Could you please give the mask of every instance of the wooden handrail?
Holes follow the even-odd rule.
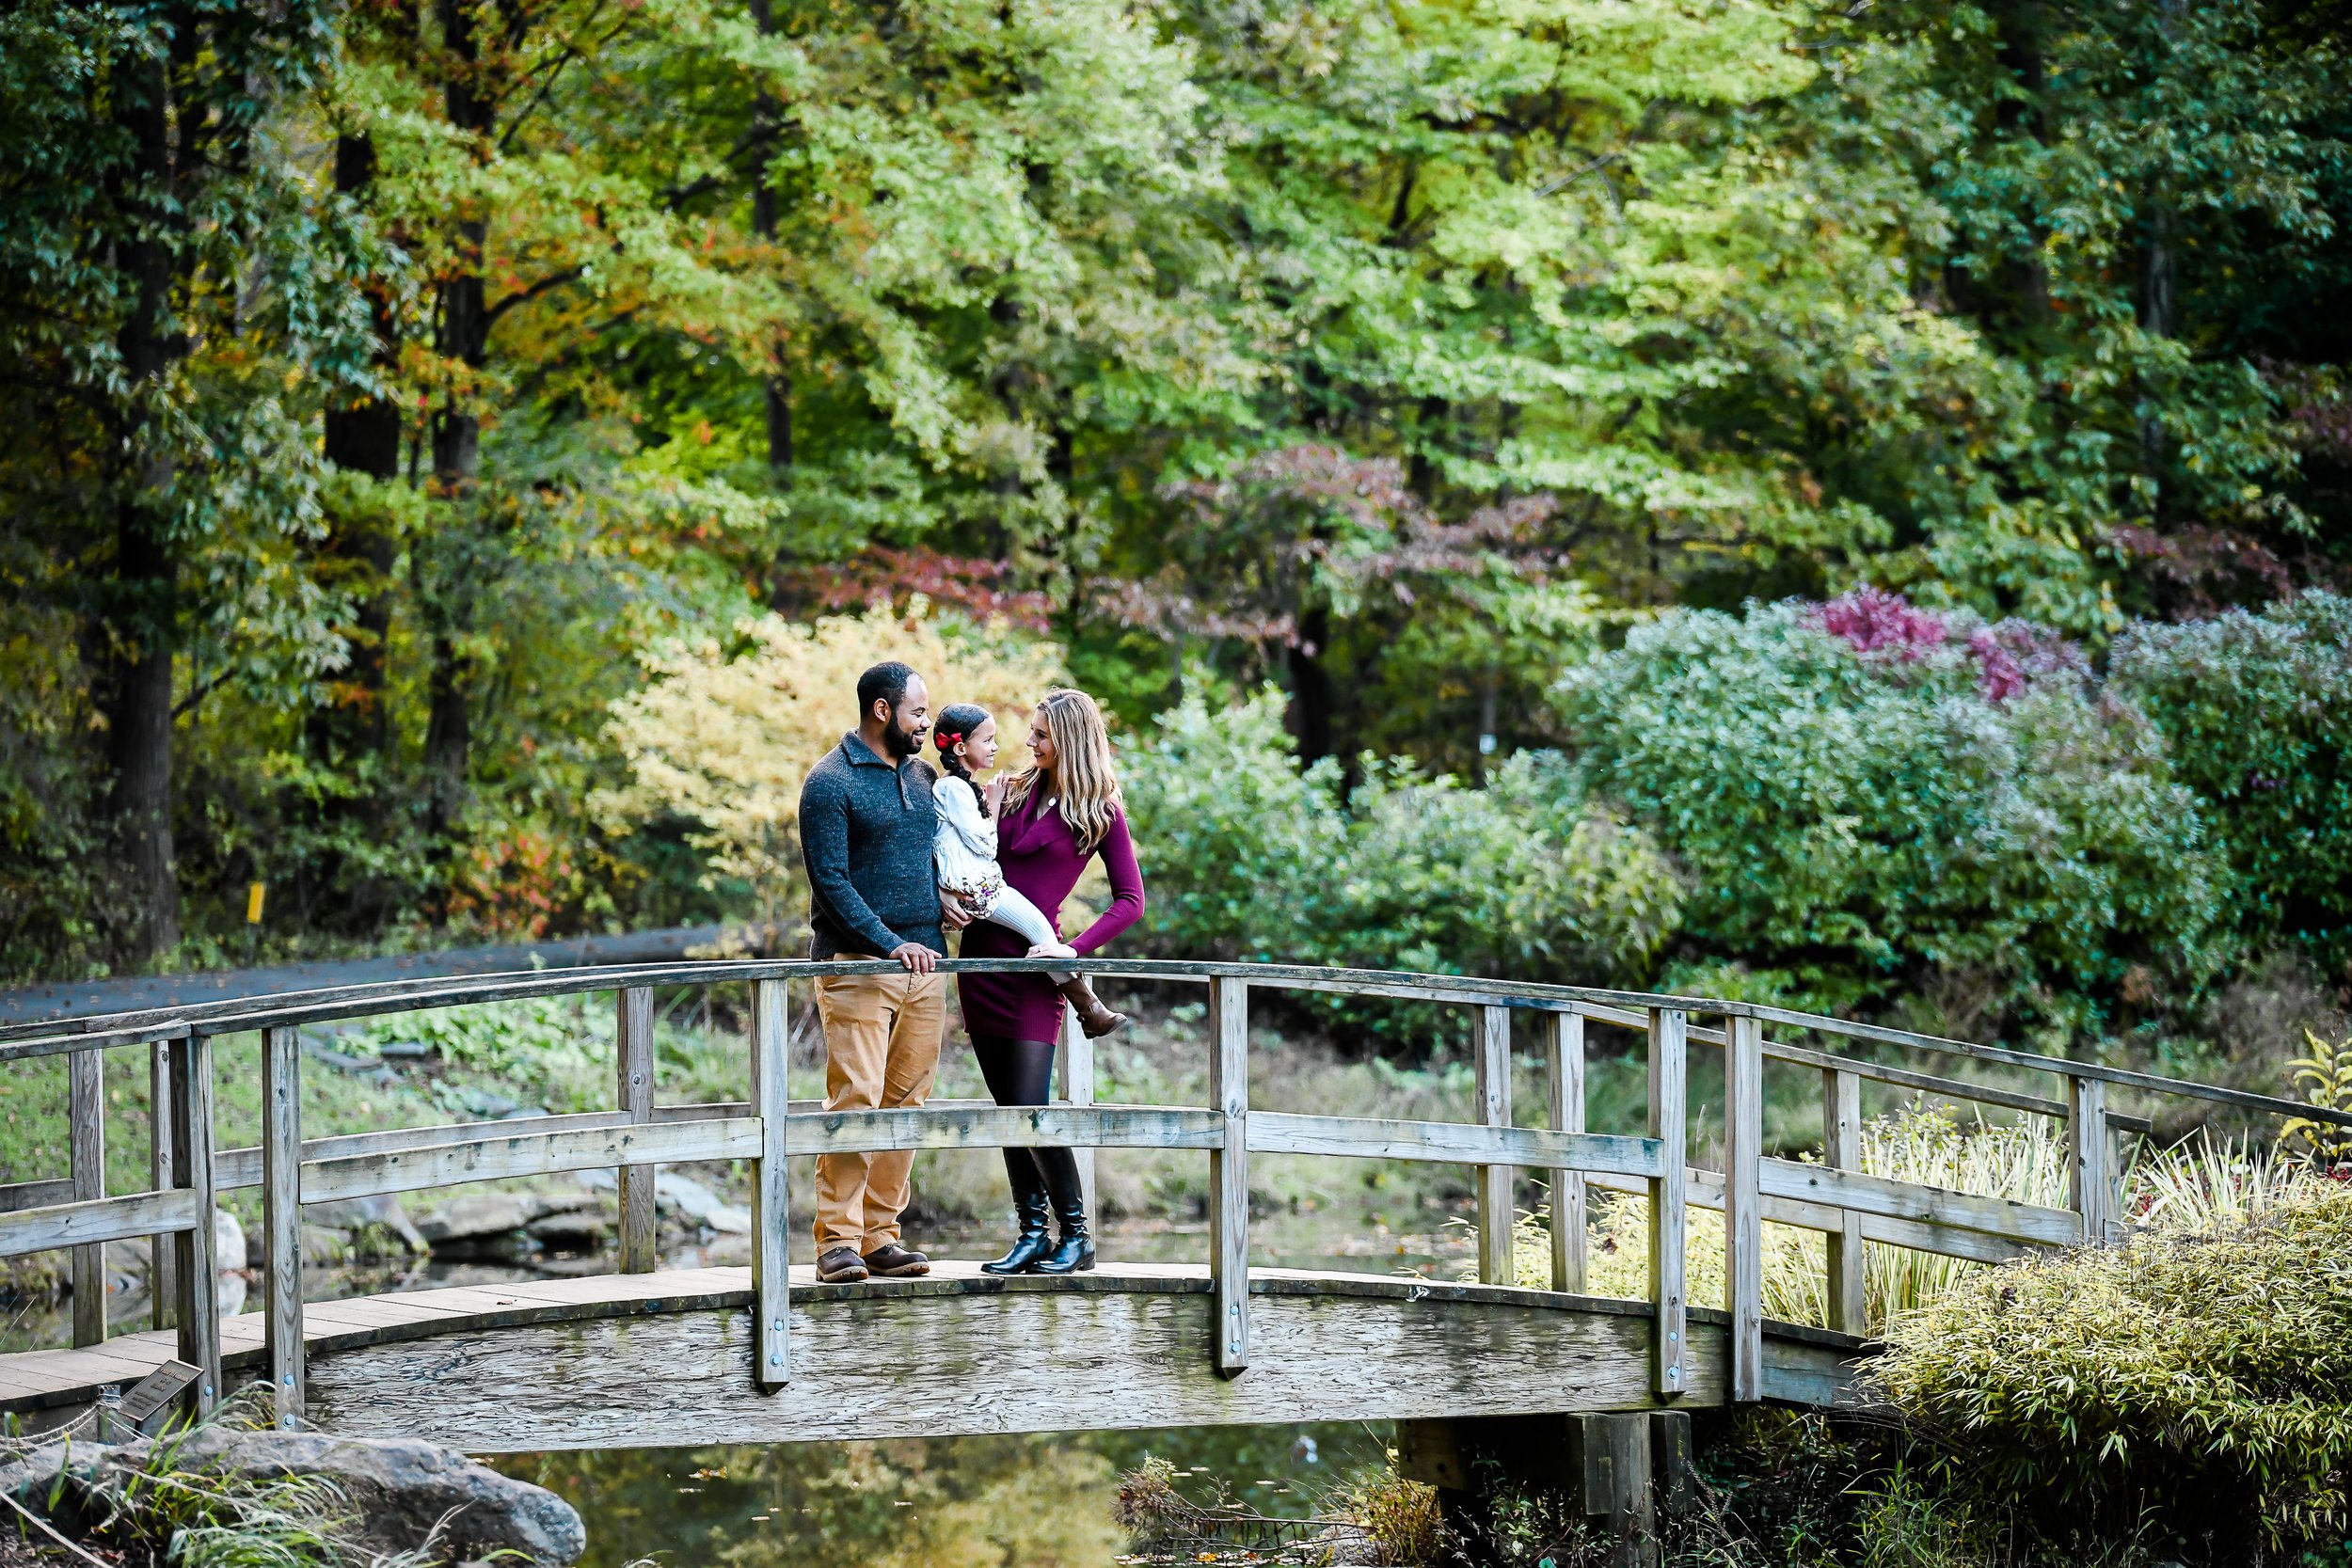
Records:
[[[818,976],[897,972],[882,960],[733,960],[388,982],[0,1030],[0,1061],[72,1053],[73,1180],[0,1186],[0,1255],[71,1246],[89,1272],[104,1241],[158,1237],[157,1324],[176,1317],[183,1358],[200,1367],[199,1408],[220,1391],[210,1214],[218,1190],[263,1188],[268,1359],[279,1422],[298,1420],[305,1397],[299,1213],[302,1204],[600,1167],[619,1171],[623,1272],[653,1268],[653,1171],[661,1163],[745,1160],[754,1167],[755,1379],[772,1390],[790,1377],[786,1160],[852,1151],[1043,1147],[1197,1150],[1210,1161],[1211,1293],[1216,1370],[1238,1376],[1249,1366],[1248,1161],[1251,1154],[1442,1161],[1476,1170],[1482,1281],[1516,1284],[1512,1196],[1517,1167],[1547,1170],[1571,1238],[1554,1225],[1552,1288],[1581,1291],[1585,1186],[1647,1196],[1654,1393],[1671,1400],[1688,1387],[1687,1214],[1693,1206],[1724,1212],[1733,1397],[1762,1397],[1761,1226],[1768,1221],[1827,1231],[1832,1326],[1860,1328],[1862,1247],[1867,1241],[1990,1262],[2030,1247],[2106,1241],[2118,1227],[2118,1130],[2147,1128],[2106,1109],[2110,1085],[2352,1125],[2352,1116],[2281,1099],[1727,1000],[1302,966],[1089,959],[1089,973],[1209,987],[1211,1105],[1094,1104],[1089,1047],[1073,1032],[1064,1043],[1064,1101],[1036,1108],[941,1101],[922,1107],[835,1112],[785,1096],[786,984]],[[299,1088],[303,1024],[507,999],[609,990],[619,1007],[613,1110],[302,1139]],[[1251,1111],[1248,1007],[1256,988],[1465,1006],[1476,1011],[1476,1119],[1461,1123]],[[2022,1204],[1863,1174],[1854,1165],[1864,1079],[2063,1119],[2073,1172],[2067,1209]],[[753,991],[752,1101],[691,1106],[656,1104],[652,1025],[656,986],[743,983]],[[158,1128],[152,1190],[118,1197],[103,1193],[103,1051],[148,1044]],[[1584,1026],[1589,1020],[1641,1029],[1645,1034],[1649,1108],[1641,1135],[1596,1132],[1584,1128]],[[2058,1074],[2064,1101],[1859,1060],[1763,1037],[1769,1024]],[[264,1142],[219,1152],[213,1146],[211,1037],[259,1029],[263,1035]],[[1767,1059],[1823,1074],[1826,1160],[1816,1165],[1764,1155],[1761,1076]],[[1724,1046],[1725,1171],[1694,1170],[1685,1161],[1690,1042]],[[1548,1021],[1547,1128],[1516,1126],[1510,1101],[1513,1017],[1525,1012]],[[103,1337],[103,1293],[77,1278],[77,1344]],[[1041,973],[1067,959],[956,959],[946,973]]]
[[[1649,993],[1447,975],[1215,961],[1089,958],[1089,974],[1186,983],[1232,979],[1264,988],[1540,1011],[1574,1010],[1615,1023],[1661,1007],[1698,1015],[1734,1017],[1933,1053],[1962,1056],[2019,1069],[2352,1127],[2352,1114],[2280,1098],[1731,999]],[[734,959],[376,982],[253,999],[95,1015],[0,1027],[0,1062],[89,1048],[108,1048],[197,1031],[215,1035],[503,1000],[663,986],[724,984],[894,971],[887,960]],[[1057,959],[946,958],[938,966],[943,973],[1043,973]],[[1956,1081],[1948,1081],[1954,1096],[1979,1098]],[[1989,1103],[2005,1103],[1997,1093],[1982,1096]],[[1722,1039],[1711,1030],[1690,1037]]]

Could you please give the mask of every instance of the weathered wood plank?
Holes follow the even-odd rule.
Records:
[[[1483,1283],[1516,1284],[1514,1239],[1516,1169],[1508,1164],[1481,1163],[1475,1170],[1476,1212],[1479,1228],[1479,1274]],[[1486,1129],[1510,1129],[1512,1121],[1511,1090],[1510,1008],[1492,1006],[1480,1007],[1473,1079],[1478,1124]]]
[[[0,1216],[0,1257],[131,1240],[189,1227],[195,1224],[195,1210],[179,1193],[166,1192],[119,1196],[102,1199],[66,1203]]]
[[[2105,1244],[2120,1212],[2106,1107],[2106,1085],[2080,1078],[2069,1080],[2069,1197],[2071,1207],[2080,1218],[2082,1238],[2095,1244]]]
[[[1187,1291],[1028,1289],[1029,1280],[923,1296],[795,1294],[791,1313],[798,1371],[788,1388],[762,1398],[743,1374],[752,1347],[740,1311],[617,1316],[320,1354],[313,1379],[313,1408],[323,1424],[356,1436],[410,1433],[475,1452],[1320,1420],[1399,1419],[1652,1406],[1645,1316],[1577,1309],[1576,1299],[1527,1291],[1507,1302],[1360,1276],[1366,1294],[1331,1275],[1291,1292],[1270,1279],[1251,1295],[1254,1362],[1247,1378],[1223,1379],[1210,1366],[1216,1297]],[[1720,1403],[1721,1324],[1700,1323],[1688,1402]],[[1807,1375],[1838,1352],[1774,1338],[1771,1360]]]
[[[2081,1238],[2081,1218],[2073,1212],[1972,1195],[1781,1159],[1762,1161],[1762,1189],[1772,1196],[1823,1203],[1868,1214],[1928,1222],[2045,1245],[2071,1244]]]
[[[302,1180],[299,1087],[300,1043],[296,1028],[279,1027],[264,1031],[262,1044],[264,1322],[269,1383],[278,1427],[290,1430],[299,1424],[304,1409],[304,1333],[301,1240],[301,1194]]]
[[[1651,1011],[1648,1037],[1648,1134],[1658,1145],[1659,1170],[1649,1180],[1648,1229],[1650,1294],[1654,1309],[1652,1357],[1654,1391],[1663,1398],[1684,1394],[1694,1385],[1694,1367],[1687,1353],[1686,1214],[1687,1014],[1672,1007]]]
[[[1856,1216],[1861,1236],[1867,1241],[1986,1263],[1997,1263],[2036,1250],[2035,1244],[1931,1223],[1867,1214]],[[1836,1233],[1850,1212],[1827,1204],[1777,1196],[1768,1192],[1762,1198],[1761,1212],[1766,1222]],[[1692,1167],[1686,1170],[1686,1196],[1689,1206],[1719,1212],[1724,1208],[1723,1176],[1718,1172]],[[1647,1182],[1612,1175],[1588,1176],[1590,1185],[1645,1196]]]
[[[751,1049],[752,1086],[762,1134],[754,1171],[752,1274],[754,1286],[752,1352],[755,1386],[769,1391],[786,1385],[791,1373],[787,1244],[790,1225],[787,1167],[790,1117],[787,1110],[789,1028],[786,987],[781,980],[764,980],[754,984]]]
[[[68,1178],[0,1185],[0,1214],[75,1201],[77,1196],[73,1180]]]
[[[69,1057],[69,1159],[73,1199],[80,1203],[106,1197],[103,1053],[93,1049],[73,1052]],[[74,1346],[94,1346],[107,1338],[106,1281],[102,1243],[76,1246],[71,1259],[72,1333]]]
[[[0,1063],[94,1049],[106,1049],[185,1037],[191,1026],[178,1017],[167,1016],[157,1020],[109,1025],[104,1020],[85,1021],[94,1025],[88,1029],[60,1028],[56,1020],[0,1028]]]
[[[1210,986],[1209,1016],[1212,1043],[1210,1094],[1222,1124],[1218,1142],[1210,1154],[1211,1270],[1213,1297],[1209,1341],[1211,1366],[1225,1378],[1237,1378],[1249,1365],[1253,1351],[1248,1292],[1248,1155],[1250,1131],[1248,1048],[1248,989],[1245,982],[1216,978]]]
[[[619,1108],[633,1125],[653,1120],[655,1079],[653,991],[650,987],[630,986],[616,991],[617,1085]],[[625,1273],[644,1273],[656,1268],[655,1165],[639,1164],[620,1166],[617,1173],[617,1245],[619,1269]]]
[[[212,1041],[207,1035],[192,1032],[176,1047],[171,1059],[171,1131],[175,1180],[186,1205],[176,1244],[175,1276],[180,1294],[176,1308],[177,1357],[203,1370],[194,1391],[194,1415],[211,1411],[222,1396],[222,1348],[216,1292],[216,1259],[215,1230],[214,1085]]]
[[[463,1145],[507,1134],[546,1136],[560,1132],[598,1131],[635,1125],[626,1111],[614,1110],[485,1122],[480,1121],[390,1129],[306,1140],[301,1153],[304,1164]],[[215,1191],[222,1192],[259,1187],[262,1181],[262,1148],[257,1145],[221,1150],[215,1156]],[[748,1104],[658,1108],[655,1120],[721,1120],[752,1114]],[[326,1201],[306,1187],[305,1202]],[[687,1112],[680,1117],[660,1114],[672,1110]]]
[[[1735,1402],[1756,1402],[1763,1398],[1763,1250],[1760,1171],[1763,1132],[1762,1042],[1760,1023],[1752,1019],[1729,1018],[1724,1059],[1725,1122],[1724,1218],[1731,1397]]]
[[[1225,1128],[1222,1117],[1216,1112],[1108,1105],[1025,1107],[986,1104],[943,1107],[935,1104],[918,1108],[807,1113],[789,1117],[794,1155],[858,1150],[1058,1146],[1199,1149],[1218,1148]]]
[[[1250,1123],[1250,1150],[1261,1153],[1298,1154],[1488,1165],[1542,1165],[1569,1170],[1651,1178],[1661,1169],[1660,1145],[1654,1140],[1627,1135],[1556,1132],[1548,1129],[1478,1126],[1460,1123],[1254,1112]]]
[[[1864,1331],[1867,1310],[1866,1247],[1861,1216],[1851,1210],[1836,1210],[1836,1224],[1827,1229],[1827,1322],[1833,1329],[1858,1334]],[[1860,1081],[1856,1073],[1842,1068],[1823,1071],[1824,1120],[1824,1164],[1836,1169],[1859,1169],[1861,1131]]]
[[[420,1149],[323,1160],[304,1165],[303,1199],[310,1202],[412,1191],[468,1182],[643,1164],[756,1158],[761,1148],[761,1126],[757,1117],[645,1124],[552,1133],[533,1132],[532,1121],[479,1124],[474,1138]]]
[[[175,1188],[171,1129],[173,1124],[171,1058],[176,1046],[172,1040],[153,1040],[149,1047],[150,1117],[150,1189],[163,1191]],[[158,1234],[150,1242],[150,1321],[152,1331],[169,1328],[174,1321],[178,1298],[176,1276],[177,1244],[168,1234]]]
[[[1581,1293],[1586,1287],[1588,1214],[1585,1179],[1580,1171],[1556,1164],[1550,1168],[1551,1249],[1552,1285],[1555,1291]],[[1585,1064],[1584,1018],[1578,1013],[1554,1014],[1546,1054],[1549,1121],[1553,1132],[1581,1134],[1585,1131]]]

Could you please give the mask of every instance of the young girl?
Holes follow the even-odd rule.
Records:
[[[939,887],[959,897],[976,917],[1001,926],[1030,941],[1030,957],[1074,957],[1041,911],[1020,891],[1007,884],[998,863],[996,816],[1006,782],[995,779],[983,793],[974,781],[974,772],[993,768],[998,750],[993,718],[977,705],[955,704],[943,710],[934,724],[934,742],[946,773],[933,787],[940,820],[933,847]],[[1129,1022],[1126,1015],[1109,1009],[1097,998],[1085,975],[1051,971],[1050,977],[1070,1003],[1089,1037],[1105,1035]]]

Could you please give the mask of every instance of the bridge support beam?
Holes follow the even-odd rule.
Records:
[[[1456,1549],[1472,1563],[1496,1560],[1493,1520],[1496,1504],[1511,1493],[1554,1499],[1585,1519],[1607,1544],[1610,1568],[1652,1568],[1659,1560],[1659,1518],[1686,1505],[1692,1493],[1690,1416],[1681,1410],[1645,1413],[1565,1415],[1408,1420],[1398,1423],[1398,1466],[1405,1478],[1435,1487]]]

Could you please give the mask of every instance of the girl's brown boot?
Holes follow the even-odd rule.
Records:
[[[1075,974],[1058,985],[1059,993],[1071,1004],[1087,1037],[1090,1038],[1106,1035],[1129,1022],[1128,1015],[1110,1009],[1095,995],[1086,975]]]

